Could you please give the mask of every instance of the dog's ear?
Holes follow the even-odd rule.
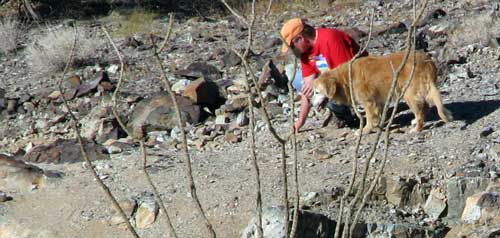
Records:
[[[331,98],[335,95],[336,91],[336,83],[335,72],[334,70],[330,70],[322,73],[320,75],[315,81],[315,84],[317,84],[317,89],[322,93],[330,98]]]
[[[333,98],[335,96],[337,87],[336,78],[333,78],[333,77],[325,84],[326,94],[328,97]]]

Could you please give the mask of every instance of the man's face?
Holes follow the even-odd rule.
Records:
[[[306,38],[303,37],[305,36],[299,35],[292,39],[291,44],[292,51],[295,56],[300,58],[301,54],[305,53],[306,52],[310,49],[310,46]]]

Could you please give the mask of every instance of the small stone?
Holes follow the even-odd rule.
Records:
[[[215,123],[217,125],[224,125],[228,123],[228,119],[226,115],[224,114],[220,115],[219,114],[216,118]]]
[[[181,79],[172,85],[172,91],[178,94],[182,93],[185,89],[191,82],[190,80],[185,79]]]
[[[232,143],[236,143],[241,142],[241,136],[238,136],[231,132],[229,133],[227,133],[224,138],[226,142]]]
[[[106,148],[107,153],[110,154],[114,154],[121,153],[122,151],[122,149],[120,147],[112,145],[108,146]]]
[[[224,67],[227,68],[235,66],[240,64],[241,63],[241,59],[237,54],[232,51],[230,51],[225,54],[224,55],[222,60],[223,62]]]
[[[61,92],[59,90],[55,90],[57,91],[54,91],[47,96],[49,99],[54,100],[58,99],[61,95]]]
[[[124,212],[127,217],[131,217],[133,213],[136,209],[137,208],[137,204],[135,200],[127,200],[119,202],[119,205]],[[113,214],[114,214],[110,219],[110,224],[119,226],[125,228],[126,228],[125,224],[125,220],[122,217],[118,212],[117,210],[113,210]]]
[[[8,201],[8,197],[9,198],[5,192],[1,191],[0,192],[0,202],[3,202]]]
[[[320,160],[324,160],[329,159],[333,156],[331,154],[325,151],[320,149],[317,149],[313,151],[313,155],[315,159]]]
[[[81,85],[81,80],[80,76],[76,75],[73,75],[73,76],[69,78],[69,83],[73,86],[77,86]]]
[[[148,198],[143,200],[137,210],[135,217],[137,227],[142,229],[150,227],[155,221],[159,210],[158,203],[157,205],[156,201],[151,197]]]
[[[108,67],[107,67],[106,71],[112,74],[116,74],[118,72],[119,68],[119,66],[114,64],[112,65],[111,65]]]
[[[249,117],[248,119],[247,115],[245,111],[239,113],[236,120],[236,124],[240,127],[245,126],[249,124]]]
[[[486,126],[488,127],[483,128],[481,132],[480,133],[480,137],[484,138],[485,137],[486,137],[494,132],[494,129],[490,126]]]

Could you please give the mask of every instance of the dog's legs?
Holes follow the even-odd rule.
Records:
[[[406,99],[407,103],[410,109],[413,113],[415,117],[415,127],[409,132],[419,132],[423,130],[425,118],[425,115],[429,107],[425,102],[421,102],[413,99]]]
[[[380,120],[379,113],[379,109],[376,103],[377,102],[369,102],[364,105],[366,114],[366,124],[362,131],[365,135],[365,133],[370,133],[374,127],[375,128],[377,126]]]

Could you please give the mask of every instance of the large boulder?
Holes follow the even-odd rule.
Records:
[[[485,191],[490,181],[488,178],[482,177],[475,177],[457,176],[449,179],[447,183],[447,198],[448,212],[446,218],[453,221],[459,221],[461,217],[464,210],[466,200],[468,197],[480,192]]]
[[[178,125],[178,122],[174,105],[170,96],[164,93],[162,93],[147,99],[145,99],[139,103],[131,114],[128,125],[134,137],[141,137],[145,134],[152,131],[166,130],[170,130]],[[179,107],[181,111],[181,115],[186,123],[194,124],[200,122],[202,114],[199,106],[192,103],[192,101],[184,97],[176,96]]]
[[[25,192],[44,187],[47,183],[49,178],[59,176],[49,171],[45,172],[40,168],[36,166],[20,161],[6,155],[0,154],[0,188]]]
[[[297,237],[305,238],[320,237],[332,237],[335,229],[335,222],[322,215],[305,211],[301,211],[299,215],[299,222],[297,230]],[[264,237],[281,238],[285,236],[283,220],[284,214],[284,209],[280,206],[274,206],[263,209],[262,220]],[[242,231],[242,238],[252,238],[257,237],[257,217],[254,217],[246,228]]]
[[[500,215],[500,194],[492,192],[481,192],[467,198],[465,206],[461,217],[462,221],[470,223],[476,222],[481,220],[485,221],[489,219]]]
[[[184,69],[173,72],[177,75],[183,76],[189,78],[193,78],[197,79],[198,78],[203,77],[209,80],[215,81],[222,78],[222,74],[217,67],[214,66],[209,64],[198,62],[196,62],[189,65]]]
[[[34,147],[25,154],[22,158],[22,160],[34,163],[72,163],[84,161],[80,148],[79,142],[75,139],[66,140],[58,139],[54,142],[49,144],[45,144],[39,145]],[[84,147],[90,160],[101,160],[109,158],[109,156],[103,153],[103,147],[91,141],[85,139],[81,142],[83,142]]]

